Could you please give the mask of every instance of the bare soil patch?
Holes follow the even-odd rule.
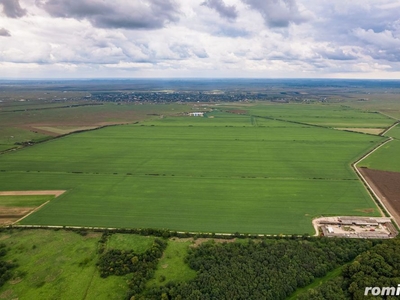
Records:
[[[396,220],[400,224],[400,172],[394,172],[375,170],[370,169],[366,168],[358,168],[364,177],[380,198],[384,204]]]
[[[8,207],[0,206],[0,225],[7,225],[11,224],[17,220],[21,218],[35,209],[35,207]]]
[[[381,134],[386,129],[378,128],[336,128],[334,129],[341,130],[345,130],[357,132],[372,134],[377,135]]]
[[[27,195],[54,195],[57,197],[64,193],[66,191],[64,190],[42,190],[40,191],[4,191],[0,192],[0,195],[10,196]]]
[[[54,137],[59,135],[59,134],[52,131],[47,130],[39,128],[40,127],[35,127],[27,125],[23,125],[25,126],[19,126],[20,128],[34,132],[39,133],[50,136]]]

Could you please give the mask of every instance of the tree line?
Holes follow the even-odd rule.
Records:
[[[357,256],[352,262],[344,266],[341,275],[334,279],[327,282],[315,289],[311,289],[299,296],[299,300],[339,299],[337,300],[353,299],[357,300],[362,299],[398,299],[398,295],[380,295],[384,297],[375,296],[370,293],[364,296],[366,287],[391,287],[397,289],[400,282],[400,238],[388,240]]]
[[[215,243],[211,241],[189,250],[187,262],[191,268],[197,271],[196,278],[188,282],[170,282],[162,287],[155,287],[144,290],[141,294],[136,294],[134,299],[284,299],[291,295],[298,288],[308,285],[318,277],[322,277],[332,270],[352,260],[358,255],[372,247],[373,242],[367,240],[349,239],[333,239],[324,238],[320,239],[301,240],[281,239],[250,240],[245,243]]]

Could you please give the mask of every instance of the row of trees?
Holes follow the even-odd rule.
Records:
[[[246,243],[226,243],[220,244],[211,242],[205,243],[196,248],[190,250],[187,258],[187,262],[191,268],[197,271],[198,275],[195,279],[189,282],[168,283],[163,287],[153,288],[136,295],[134,299],[158,299],[162,298],[169,299],[284,299],[291,295],[297,288],[306,286],[314,281],[316,277],[324,276],[327,272],[353,259],[359,254],[371,248],[373,243],[367,240],[347,239],[329,239],[323,238],[315,241],[282,239],[278,240],[268,239],[260,241],[250,240]]]
[[[296,234],[290,235],[281,235],[265,236],[257,234],[241,233],[237,232],[230,234],[203,232],[180,232],[167,229],[145,228],[112,228],[90,227],[59,226],[33,225],[7,225],[7,227],[0,228],[0,231],[12,230],[14,228],[22,228],[26,230],[31,229],[39,229],[64,230],[77,232],[83,236],[89,232],[101,232],[107,234],[117,233],[136,234],[144,236],[154,236],[164,238],[176,237],[181,238],[187,238],[191,237],[196,238],[208,238],[229,239],[236,238],[245,239],[249,238],[254,239],[263,239],[267,237],[273,239],[312,239],[308,233],[301,235]]]

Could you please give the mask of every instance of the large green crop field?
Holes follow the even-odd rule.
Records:
[[[260,233],[313,233],[311,218],[323,215],[379,215],[375,205],[349,165],[368,150],[382,141],[381,137],[364,134],[345,132],[327,128],[214,111],[201,118],[180,116],[160,118],[136,124],[111,127],[67,136],[0,156],[0,190],[64,190],[68,191],[22,221],[23,224],[64,225],[117,227],[162,228],[185,231]],[[257,116],[279,115],[280,106],[257,107]],[[298,113],[301,121],[307,121],[306,111],[294,106],[293,114]],[[376,125],[383,126],[391,122],[378,115]],[[336,122],[334,116],[324,122],[330,125]],[[351,127],[356,122],[350,119]]]
[[[369,156],[360,163],[359,166],[367,167],[371,169],[382,170],[387,171],[400,172],[400,126],[398,124],[394,127],[385,134],[385,136],[394,138],[394,140],[387,143]]]
[[[371,169],[389,171],[396,172],[400,172],[400,141],[396,139],[386,144],[373,153],[360,163],[359,166],[367,167]]]

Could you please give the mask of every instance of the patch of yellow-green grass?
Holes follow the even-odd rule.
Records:
[[[35,207],[39,206],[44,203],[53,199],[54,199],[54,195],[11,195],[13,196],[7,195],[0,195],[0,206],[9,207]]]
[[[168,242],[168,246],[164,252],[163,257],[160,259],[154,278],[148,282],[148,287],[155,286],[164,285],[169,282],[187,281],[195,278],[196,274],[194,270],[190,269],[189,265],[185,263],[185,258],[187,255],[187,251],[192,243],[191,241],[182,241],[178,239],[170,239]]]
[[[107,245],[107,249],[129,250],[133,250],[136,253],[143,253],[151,247],[153,243],[155,238],[150,236],[144,236],[132,234],[125,234],[115,233],[117,234],[112,234],[108,240]]]

